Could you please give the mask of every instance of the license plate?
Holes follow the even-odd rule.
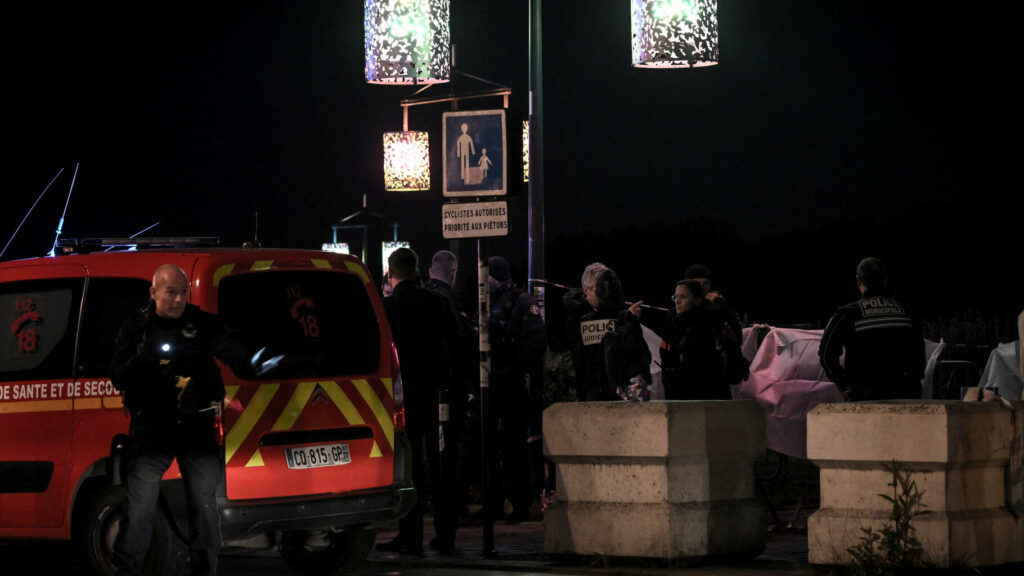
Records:
[[[285,453],[288,469],[303,469],[342,465],[347,464],[351,462],[350,452],[347,444],[341,443],[302,447],[286,448]]]

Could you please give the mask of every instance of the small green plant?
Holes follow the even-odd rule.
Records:
[[[574,368],[571,353],[567,350],[556,352],[548,348],[546,352],[545,365],[546,372],[545,377],[544,403],[545,407],[558,402],[574,402],[578,400],[575,384]]]
[[[871,576],[881,576],[904,574],[914,569],[923,567],[923,552],[921,544],[914,535],[915,529],[912,524],[913,519],[928,512],[922,509],[921,499],[924,493],[917,488],[915,481],[911,479],[912,470],[895,460],[890,464],[885,464],[885,469],[891,474],[892,479],[888,486],[892,488],[892,494],[878,494],[892,505],[888,522],[877,532],[870,528],[860,528],[863,533],[858,544],[846,550],[854,559],[856,573]]]

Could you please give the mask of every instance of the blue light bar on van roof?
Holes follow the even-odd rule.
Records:
[[[58,240],[58,245],[61,254],[87,253],[102,250],[129,251],[160,248],[183,248],[208,247],[220,245],[219,237],[137,237],[135,238],[66,238]]]

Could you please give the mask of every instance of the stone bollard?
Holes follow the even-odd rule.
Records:
[[[767,516],[763,503],[756,497],[754,463],[765,451],[763,411],[753,400],[709,401],[563,403],[550,406],[543,414],[545,455],[556,464],[557,499],[544,514],[544,548],[547,553],[663,559],[668,560],[738,554],[753,557],[763,551],[766,542]]]
[[[1021,454],[1020,419],[1024,412],[1024,402],[1014,402],[1015,413],[1000,403],[912,400],[818,405],[808,416],[807,456],[820,467],[820,508],[808,520],[809,563],[816,564],[853,564],[853,558],[846,550],[860,543],[864,527],[877,532],[889,522],[892,505],[878,494],[892,495],[892,474],[883,468],[895,460],[913,471],[910,477],[923,494],[921,510],[928,512],[913,519],[914,535],[922,544],[924,564],[942,568],[1000,565],[1024,561],[1024,521],[1017,516],[1023,509],[1014,510],[1011,494],[1019,491]]]

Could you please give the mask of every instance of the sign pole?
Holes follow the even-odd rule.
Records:
[[[545,271],[544,250],[545,243],[544,192],[543,97],[541,14],[541,0],[531,0],[529,17],[530,21],[529,110],[529,164],[530,170],[528,186],[528,227],[529,231],[528,252],[528,290],[539,302],[543,316],[545,311],[544,290]]]
[[[483,556],[495,556],[493,528],[494,516],[502,512],[504,497],[499,478],[497,426],[493,421],[491,388],[491,366],[489,268],[489,237],[507,236],[509,227],[507,200],[481,201],[486,197],[507,196],[510,182],[507,97],[505,109],[496,110],[450,111],[442,115],[442,127],[444,146],[443,197],[465,197],[467,201],[442,204],[442,229],[444,239],[477,237],[478,269],[478,303],[480,398],[480,442],[483,491]],[[454,109],[458,100],[452,99]]]
[[[478,262],[479,338],[480,362],[480,411],[481,433],[481,460],[483,475],[483,556],[495,556],[492,509],[490,505],[495,496],[494,485],[494,469],[492,465],[494,450],[492,446],[491,422],[490,375],[491,370],[489,324],[490,313],[488,247],[487,238],[477,238]]]

